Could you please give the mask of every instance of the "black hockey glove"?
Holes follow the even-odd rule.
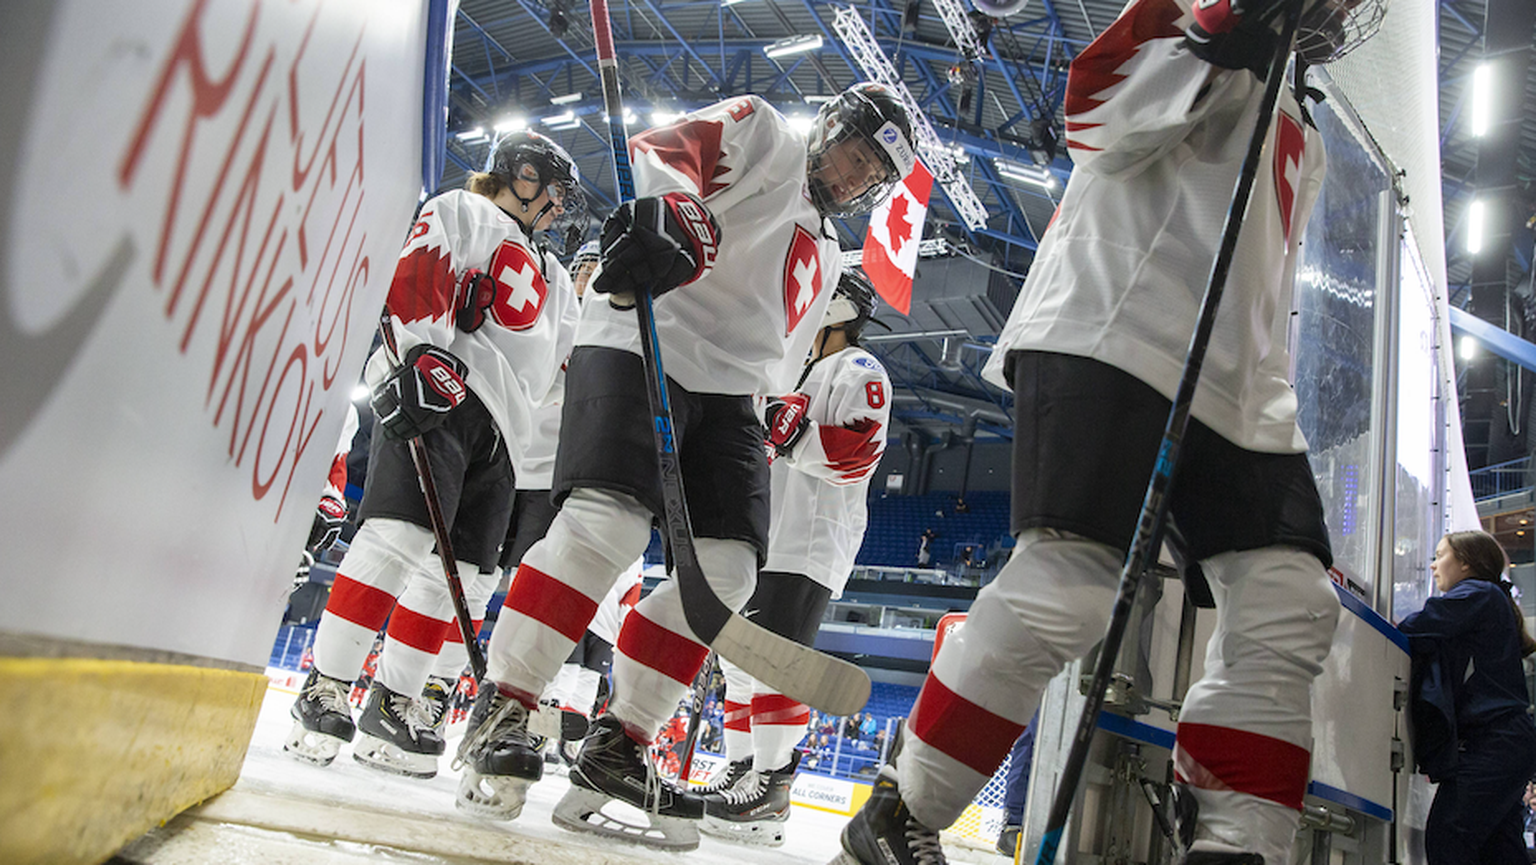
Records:
[[[306,547],[308,551],[318,554],[331,547],[338,538],[347,517],[347,507],[345,503],[327,495],[320,499]]]
[[[642,198],[622,203],[606,220],[601,235],[601,266],[589,286],[593,291],[610,295],[613,305],[623,308],[632,305],[634,293],[649,292],[654,298],[701,277],[713,267],[721,236],[720,227],[701,200],[691,195],[673,192],[659,197]]]
[[[767,429],[766,441],[781,456],[789,455],[809,427],[810,421],[807,415],[809,397],[799,392],[768,400],[764,410],[764,419]]]
[[[468,372],[467,365],[445,349],[423,344],[410,349],[404,362],[373,394],[371,404],[386,436],[397,440],[413,438],[439,426],[446,420],[448,412],[463,402],[468,393],[464,379]]]
[[[1228,69],[1249,69],[1263,75],[1278,46],[1278,34],[1275,28],[1283,4],[1280,0],[1197,0],[1193,6],[1194,22],[1186,30],[1185,42],[1192,54],[1213,65]]]

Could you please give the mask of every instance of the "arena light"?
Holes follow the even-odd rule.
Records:
[[[1492,107],[1492,70],[1487,62],[1478,65],[1472,75],[1471,116],[1471,135],[1479,137],[1485,135],[1488,129]]]
[[[552,105],[563,105],[572,104],[581,101],[584,95],[580,91],[560,96],[553,97],[549,100]]]
[[[1465,335],[1461,337],[1459,352],[1461,359],[1468,361],[1472,360],[1476,357],[1477,351],[1477,342],[1473,337]]]
[[[650,113],[650,121],[653,126],[663,126],[673,124],[682,117],[682,113],[657,110]]]
[[[1484,203],[1480,201],[1473,201],[1469,206],[1467,217],[1466,251],[1470,254],[1477,254],[1482,251],[1484,230]]]
[[[370,388],[363,384],[358,384],[351,390],[350,398],[352,402],[363,402],[368,400],[371,394]]]
[[[520,117],[510,117],[495,124],[493,127],[494,132],[501,134],[513,133],[522,131],[527,128],[527,119]]]
[[[1000,176],[1006,179],[1032,184],[1049,190],[1057,188],[1057,182],[1055,177],[1050,171],[1040,167],[1031,165],[1023,165],[1000,159],[994,159],[994,165]]]
[[[764,48],[764,55],[769,58],[775,58],[820,49],[823,45],[823,37],[819,34],[806,35],[787,38],[773,43]]]
[[[477,127],[457,134],[456,138],[463,142],[473,142],[481,140],[486,137],[483,127]]]
[[[808,136],[814,126],[815,118],[803,115],[791,115],[786,118],[789,127],[802,136]]]

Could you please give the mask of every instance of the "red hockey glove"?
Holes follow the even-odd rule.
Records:
[[[602,266],[588,287],[596,292],[620,297],[646,291],[656,298],[677,287],[697,280],[713,267],[721,237],[720,227],[701,200],[691,195],[673,192],[659,197],[642,198],[622,203],[606,220],[601,234]]]
[[[487,311],[496,300],[496,281],[479,269],[470,269],[464,273],[459,282],[457,309],[455,323],[460,330],[471,334],[483,324]]]
[[[320,499],[312,525],[311,532],[306,546],[309,551],[317,554],[327,549],[337,540],[348,513],[346,503],[328,495]]]
[[[765,422],[767,426],[767,441],[779,455],[789,455],[804,434],[810,423],[807,413],[808,409],[808,396],[800,393],[792,393],[787,395],[769,400],[764,411]]]
[[[423,344],[413,348],[407,353],[404,363],[373,394],[371,404],[386,436],[392,439],[407,439],[419,436],[443,423],[449,411],[461,404],[468,393],[464,379],[469,370],[463,362],[445,349]]]

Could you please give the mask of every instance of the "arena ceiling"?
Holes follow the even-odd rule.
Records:
[[[1060,138],[1067,65],[1120,13],[1123,0],[1031,0],[1002,20],[972,16],[970,0],[949,0],[986,37],[981,54],[959,50],[941,0],[870,0],[852,6],[955,158],[957,170],[987,210],[986,224],[970,228],[936,184],[924,236],[940,254],[921,262],[912,316],[882,315],[895,328],[872,343],[896,382],[898,428],[915,428],[926,437],[959,426],[1007,438],[1009,398],[979,379],[978,375],[1072,167]],[[651,124],[651,113],[691,110],[734,95],[756,92],[789,116],[813,117],[820,100],[867,76],[836,32],[838,4],[813,0],[612,0],[610,8],[626,108],[638,118],[631,131]],[[516,117],[563,144],[580,165],[595,227],[617,199],[588,7],[582,0],[462,0],[456,16],[450,87],[448,158],[442,188],[461,185],[465,172],[483,167],[497,124]],[[1459,245],[1467,203],[1475,193],[1479,149],[1464,130],[1467,83],[1482,54],[1487,5],[1530,0],[1438,0],[1441,28],[1439,67],[1447,257],[1452,291],[1471,280],[1471,268]],[[1528,189],[1536,137],[1536,70],[1527,69],[1517,150],[1520,222],[1507,249],[1511,286],[1529,278],[1533,235],[1522,224],[1536,209]],[[764,49],[789,38],[821,36],[816,50],[769,58]],[[838,226],[845,250],[861,247],[866,225],[856,218]],[[1044,168],[1008,171],[1007,164]]]

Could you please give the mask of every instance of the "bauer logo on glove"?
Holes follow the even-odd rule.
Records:
[[[810,423],[807,413],[808,397],[804,394],[792,393],[769,401],[764,410],[764,417],[767,428],[767,442],[780,455],[789,455],[804,434]]]
[[[463,378],[468,374],[468,367],[450,352],[432,345],[418,345],[408,352],[403,363],[374,393],[371,403],[386,436],[395,439],[414,438],[441,425],[451,410],[461,404],[469,393]]]
[[[600,268],[590,283],[591,290],[618,298],[645,292],[655,297],[701,278],[714,266],[721,237],[719,226],[702,201],[685,193],[673,192],[662,196],[642,198],[622,203],[605,222],[601,238],[602,259]],[[631,304],[615,302],[615,306],[626,307]]]

